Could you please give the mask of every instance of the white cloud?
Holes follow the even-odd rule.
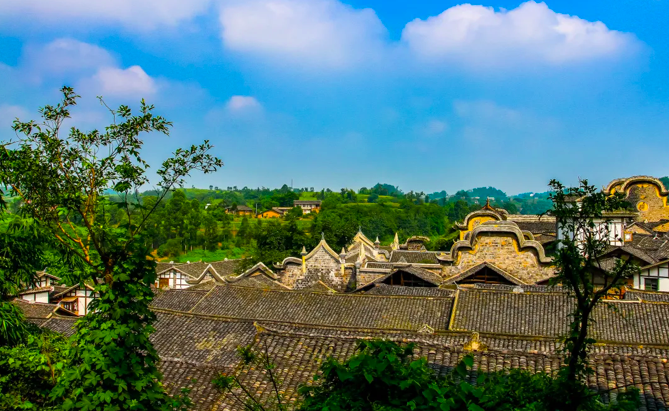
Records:
[[[131,96],[146,97],[153,94],[157,91],[157,86],[155,81],[139,66],[134,65],[126,69],[111,67],[101,67],[98,71],[92,78],[93,87],[103,95],[118,96]]]
[[[402,41],[410,51],[425,60],[446,60],[473,65],[496,66],[507,66],[538,62],[556,65],[573,62],[585,61],[603,57],[614,57],[634,47],[638,41],[633,35],[608,29],[604,23],[587,21],[577,17],[554,12],[544,3],[529,1],[510,11],[502,10],[496,12],[493,8],[466,4],[451,7],[437,16],[430,17],[425,20],[416,19],[406,25],[402,33]]]
[[[11,129],[14,120],[18,118],[23,121],[27,121],[28,111],[24,108],[20,106],[14,105],[4,104],[0,104],[0,134],[4,134]]]
[[[212,2],[212,0],[56,0],[0,0],[0,19],[5,20],[28,19],[32,22],[37,21],[57,25],[68,25],[74,23],[78,25],[95,24],[119,24],[132,29],[142,31],[155,28],[159,26],[173,26],[206,12]]]
[[[95,45],[67,38],[61,38],[44,45],[28,45],[21,56],[22,70],[35,79],[40,81],[42,77],[55,77],[53,76],[92,74],[100,67],[112,66],[116,65],[115,59],[107,50]]]
[[[355,9],[336,0],[233,0],[222,4],[220,12],[223,43],[228,49],[257,55],[274,57],[282,62],[303,65],[340,68],[373,58],[381,52],[386,30],[372,9]]]
[[[498,123],[502,122],[508,124],[520,123],[523,119],[520,111],[499,105],[493,101],[483,100],[473,101],[455,100],[453,104],[454,111],[458,117],[463,119],[474,120],[478,122],[493,122]]]
[[[45,79],[61,83],[76,84],[75,90],[80,93],[88,93],[92,95],[137,97],[148,97],[156,93],[159,88],[158,82],[151,77],[138,65],[123,68],[113,55],[105,49],[93,44],[67,38],[62,38],[43,45],[27,45],[20,59],[20,64],[14,70],[25,81],[36,83],[42,83]]]
[[[447,130],[448,126],[444,121],[434,119],[429,121],[428,121],[424,128],[425,134],[432,136],[436,135],[441,134]]]
[[[261,104],[257,100],[257,99],[251,96],[247,96],[235,95],[230,98],[226,104],[226,108],[231,111],[253,110],[257,110],[262,108]]]

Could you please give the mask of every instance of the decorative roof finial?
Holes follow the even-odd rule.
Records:
[[[375,242],[376,245],[379,245],[380,243],[380,241],[377,235]]]
[[[325,239],[324,232],[321,232],[321,241],[325,241]]]
[[[485,206],[481,209],[486,210],[488,210],[495,211],[493,207],[490,204],[490,199],[491,198],[487,197]]]
[[[302,254],[303,256],[308,254],[304,245],[303,248],[301,252],[301,256]]]
[[[343,246],[340,254],[341,258],[342,257],[346,255],[346,252],[344,247]]]
[[[359,225],[359,229],[358,232],[361,233],[362,233],[361,226],[362,225]]]

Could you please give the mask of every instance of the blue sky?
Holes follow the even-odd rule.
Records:
[[[550,177],[573,183],[583,176],[602,186],[613,178],[638,174],[667,175],[669,128],[669,4],[666,0],[552,1],[547,3],[498,1],[471,4],[446,1],[357,0],[345,2],[331,0],[98,0],[0,0],[0,137],[10,138],[12,118],[35,119],[38,106],[57,101],[59,87],[71,84],[83,97],[71,123],[85,129],[104,126],[110,120],[93,97],[102,94],[109,103],[136,105],[141,97],[156,105],[156,111],[174,122],[171,137],[147,136],[148,159],[156,165],[178,147],[209,139],[226,165],[216,175],[195,175],[188,183],[198,186],[279,186],[292,180],[299,187],[359,188],[383,181],[418,191],[456,190],[491,184],[510,193],[545,190]]]

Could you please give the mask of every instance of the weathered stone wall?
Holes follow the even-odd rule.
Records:
[[[443,273],[446,279],[450,278],[484,262],[490,263],[521,280],[527,283],[534,283],[545,279],[553,275],[554,268],[545,264],[540,263],[536,250],[529,248],[520,251],[517,238],[512,233],[497,233],[493,235],[479,235],[475,241],[473,249],[459,250],[452,266],[445,266]]]
[[[331,256],[322,246],[317,252],[306,260],[306,272],[302,273],[302,265],[288,265],[281,276],[281,282],[288,287],[295,289],[301,289],[308,288],[321,281],[329,287],[339,291],[345,291],[347,283],[351,274],[350,270],[342,275],[340,260]]]
[[[464,239],[466,233],[471,231],[478,226],[483,223],[487,221],[495,221],[499,220],[489,216],[477,216],[479,217],[474,217],[470,219],[467,225],[467,230],[465,231],[461,230],[460,233],[460,240]]]
[[[639,211],[638,221],[643,221],[654,222],[662,220],[669,219],[669,207],[666,206],[666,197],[661,197],[658,187],[654,184],[648,183],[638,183],[631,186],[628,190],[627,199],[634,208]]]
[[[426,248],[423,242],[424,241],[416,240],[409,240],[407,243],[407,250],[410,251],[426,251]]]
[[[280,281],[285,285],[291,288],[294,288],[295,282],[299,279],[303,277],[302,269],[302,265],[292,264],[288,264],[283,272],[279,273],[280,277]]]

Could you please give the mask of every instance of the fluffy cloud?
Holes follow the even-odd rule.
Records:
[[[25,122],[28,114],[27,110],[20,106],[14,105],[4,104],[0,104],[0,130],[5,131],[10,129],[15,119],[18,118]]]
[[[122,69],[114,67],[101,67],[92,79],[93,86],[103,95],[120,96],[133,96],[144,97],[154,94],[157,90],[156,82],[149,76],[145,72],[141,67],[135,65],[126,69]]]
[[[257,110],[261,108],[261,104],[257,100],[257,99],[251,96],[245,96],[237,95],[231,97],[226,104],[226,108],[231,111],[253,110]]]
[[[181,22],[192,18],[205,12],[211,4],[211,0],[93,0],[2,0],[0,8],[0,19],[6,20],[13,19],[23,19],[29,17],[31,21],[38,21],[56,25],[76,23],[83,26],[88,23],[103,24],[119,24],[137,30],[153,29],[159,26],[173,26]]]
[[[501,66],[519,64],[527,62],[541,62],[556,65],[618,55],[632,47],[637,41],[634,36],[609,29],[601,22],[590,22],[574,16],[557,13],[549,9],[546,4],[529,1],[510,11],[503,10],[495,12],[493,8],[466,4],[451,7],[438,15],[424,20],[416,19],[406,25],[402,33],[402,41],[411,52],[426,60],[448,60],[475,64]]]
[[[523,121],[520,111],[499,105],[493,101],[483,100],[472,101],[456,100],[453,103],[453,108],[456,115],[462,119],[475,120],[479,122],[489,122],[511,124],[517,124]]]
[[[95,72],[99,67],[112,66],[116,65],[114,57],[106,50],[98,46],[68,38],[60,38],[42,46],[30,45],[26,47],[21,57],[22,69],[38,80],[45,76],[50,77],[75,74],[80,75]]]
[[[44,45],[30,45],[26,47],[21,57],[19,66],[12,70],[26,81],[39,84],[47,80],[52,80],[61,84],[65,82],[76,85],[76,89],[94,95],[138,97],[148,97],[156,93],[159,87],[158,83],[139,66],[135,65],[125,68],[106,50],[95,45],[67,38],[61,38]]]
[[[428,121],[424,128],[425,134],[432,136],[441,134],[447,130],[448,126],[444,121],[434,119],[429,121]]]
[[[233,0],[222,4],[220,11],[220,20],[224,45],[231,50],[276,58],[283,62],[310,66],[333,67],[345,67],[378,55],[382,48],[386,30],[372,9],[357,10],[336,0],[251,0],[237,1]]]

